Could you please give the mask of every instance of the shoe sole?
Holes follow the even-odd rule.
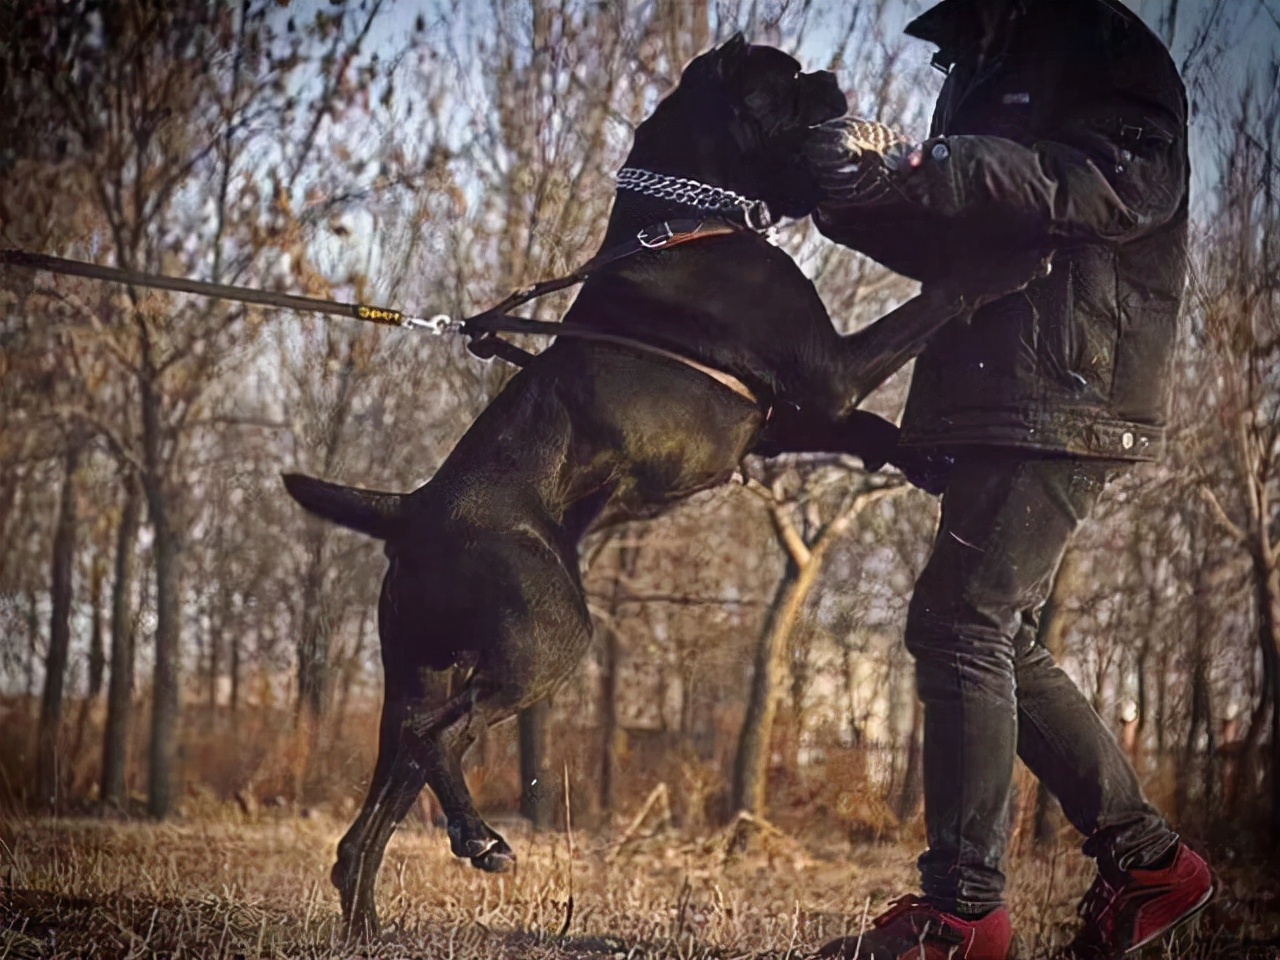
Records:
[[[1151,935],[1123,951],[1120,956],[1129,956],[1149,945],[1161,937],[1174,931],[1197,916],[1209,903],[1216,892],[1216,886],[1210,886],[1206,894],[1181,917],[1167,927]]]

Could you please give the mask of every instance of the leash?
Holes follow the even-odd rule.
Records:
[[[430,317],[413,316],[392,308],[314,298],[235,285],[214,283],[115,267],[13,249],[0,249],[0,264],[21,268],[199,295],[211,298],[333,316],[343,316],[373,323],[439,335],[458,333],[469,337],[468,350],[480,359],[497,358],[524,367],[535,356],[496,335],[502,332],[573,338],[618,345],[676,360],[703,371],[743,395],[755,398],[739,380],[681,355],[628,337],[571,324],[533,320],[509,315],[509,311],[541,297],[583,283],[598,270],[643,251],[663,250],[689,242],[734,234],[759,227],[738,225],[720,217],[676,219],[645,227],[629,240],[596,255],[567,275],[521,287],[493,307],[460,320],[441,313]]]

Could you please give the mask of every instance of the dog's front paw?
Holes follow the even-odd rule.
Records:
[[[899,447],[889,459],[889,463],[901,471],[912,485],[934,496],[939,496],[946,490],[956,459],[950,454],[936,450],[923,450]]]
[[[846,421],[845,428],[847,434],[846,451],[855,455],[861,459],[866,470],[873,472],[894,461],[898,451],[899,428],[891,422],[867,411],[855,410]]]

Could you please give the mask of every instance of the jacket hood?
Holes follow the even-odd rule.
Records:
[[[910,22],[904,30],[907,35],[933,43],[945,51],[963,51],[977,46],[989,48],[996,30],[1032,8],[1042,5],[1063,5],[1067,0],[943,0]],[[1105,30],[1108,26],[1126,31],[1135,28],[1157,42],[1162,43],[1138,16],[1117,0],[1069,0],[1070,5],[1093,8],[1099,18],[1099,27]]]

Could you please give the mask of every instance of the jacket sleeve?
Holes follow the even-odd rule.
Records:
[[[1177,113],[1146,101],[1127,102],[1111,94],[1098,108],[1085,102],[1059,126],[1058,136],[1026,146],[1002,137],[965,135],[935,137],[921,144],[922,163],[884,172],[891,188],[870,204],[851,202],[832,189],[815,213],[815,221],[825,236],[863,252],[899,272],[927,282],[948,276],[973,255],[989,256],[1000,250],[1052,249],[1082,243],[1127,243],[1171,220],[1185,199],[1187,175],[1185,124]]]

